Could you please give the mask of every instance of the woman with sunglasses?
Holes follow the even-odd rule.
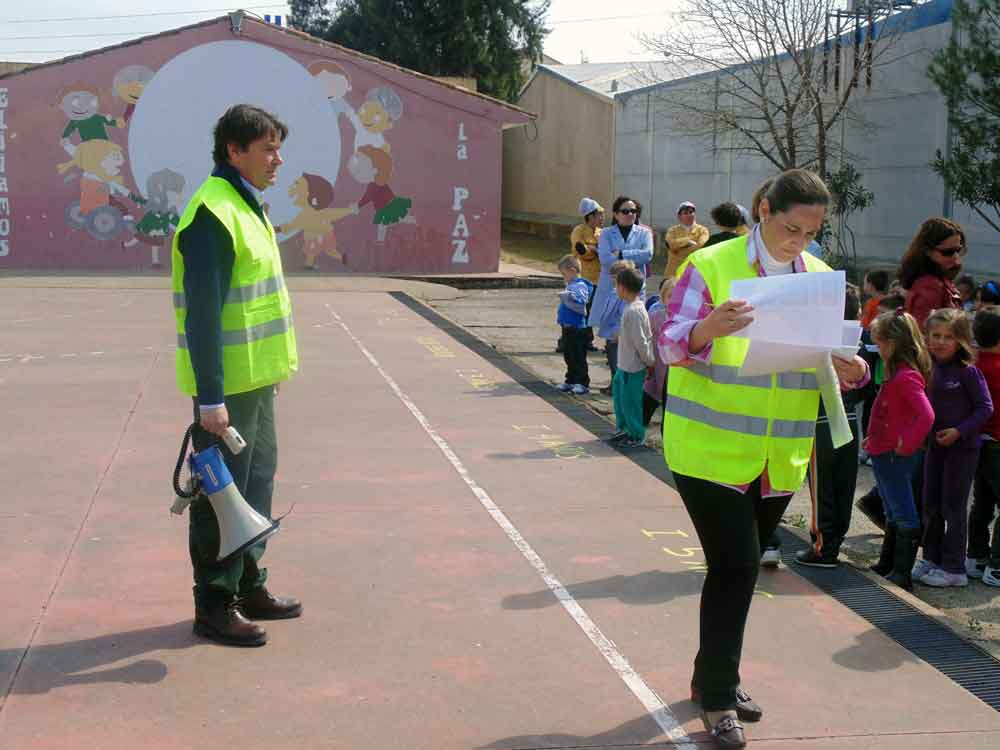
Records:
[[[907,290],[906,311],[914,317],[922,331],[931,312],[936,309],[958,309],[962,307],[961,297],[954,283],[962,268],[962,258],[966,249],[964,232],[961,226],[945,218],[930,218],[922,223],[901,261],[900,278],[903,288]]]
[[[653,239],[651,230],[647,227],[639,225],[638,220],[641,209],[638,202],[626,196],[620,196],[613,202],[613,213],[612,226],[602,231],[598,244],[598,252],[601,268],[590,316],[590,324],[598,328],[597,335],[606,340],[605,349],[609,368],[613,377],[617,367],[617,341],[624,304],[615,291],[615,282],[610,273],[611,266],[618,260],[630,260],[640,269],[651,261],[653,254]],[[644,289],[640,298],[644,300]]]

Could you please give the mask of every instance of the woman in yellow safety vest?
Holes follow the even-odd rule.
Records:
[[[775,529],[794,492],[802,485],[810,458],[820,398],[815,372],[807,370],[752,377],[738,374],[748,348],[748,339],[732,336],[753,322],[753,308],[745,301],[730,298],[730,285],[733,280],[793,273],[830,271],[825,263],[803,252],[820,230],[831,196],[819,176],[804,170],[790,170],[773,181],[760,205],[761,222],[748,234],[695,252],[682,267],[658,346],[665,361],[671,365],[664,428],[664,451],[680,494],[698,534],[707,565],[700,610],[700,642],[692,682],[692,700],[701,705],[704,723],[721,747],[744,747],[743,721],[759,721],[763,712],[741,688],[739,670],[745,625],[755,588],[762,545]],[[842,387],[859,387],[867,380],[867,365],[858,356],[852,361],[833,359]]]

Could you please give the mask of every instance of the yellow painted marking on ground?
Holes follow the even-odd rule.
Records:
[[[649,531],[645,529],[641,529],[642,532],[647,538],[652,539],[657,536],[662,535],[672,535],[679,536],[683,538],[688,538],[689,535],[685,532],[681,530],[661,531]]]
[[[677,552],[668,547],[662,547],[663,551],[675,557],[690,557],[694,556],[695,552],[703,549],[700,547],[686,547],[682,548],[683,552]]]
[[[594,458],[583,446],[566,440],[563,436],[548,432],[549,428],[544,425],[535,425],[527,426],[511,425],[514,429],[520,432],[528,432],[527,438],[538,445],[552,452],[558,459]],[[540,428],[547,431],[534,434],[529,434],[534,430],[530,428]]]
[[[471,385],[475,390],[482,391],[492,391],[498,389],[498,384],[484,374],[477,370],[460,369],[456,371],[460,377]]]
[[[431,352],[436,358],[454,358],[455,354],[451,351],[439,341],[431,337],[417,337],[417,341]]]

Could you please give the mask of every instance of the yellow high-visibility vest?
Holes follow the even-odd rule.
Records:
[[[298,362],[290,299],[284,281],[280,255],[273,228],[267,218],[261,219],[227,180],[219,177],[209,177],[190,200],[179,221],[172,243],[172,283],[177,335],[176,375],[179,388],[184,394],[197,395],[196,382],[185,335],[186,305],[184,286],[184,261],[179,249],[179,235],[193,220],[202,204],[219,220],[231,236],[235,256],[230,285],[222,310],[223,369],[225,395],[242,393],[286,380],[297,370]]]
[[[814,369],[751,377],[737,374],[749,347],[749,339],[731,336],[715,338],[709,363],[670,367],[663,439],[664,454],[672,472],[725,484],[740,485],[751,483],[763,473],[766,465],[771,488],[791,492],[801,488],[811,457],[820,396]],[[729,300],[731,281],[757,277],[758,273],[747,261],[747,235],[700,250],[687,259],[701,273],[716,304]],[[830,271],[829,266],[809,254],[802,255],[808,272]]]

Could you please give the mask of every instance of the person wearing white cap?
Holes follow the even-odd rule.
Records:
[[[601,230],[604,220],[604,208],[595,200],[585,196],[580,202],[579,213],[583,219],[583,223],[579,224],[572,230],[570,239],[571,251],[579,257],[582,267],[581,276],[593,284],[597,285],[600,274],[600,262],[597,252],[597,248]]]
[[[664,275],[673,276],[687,258],[691,254],[705,245],[710,235],[709,230],[696,222],[696,205],[689,201],[684,201],[678,207],[677,214],[679,223],[669,228],[665,236],[668,253],[667,263]]]

